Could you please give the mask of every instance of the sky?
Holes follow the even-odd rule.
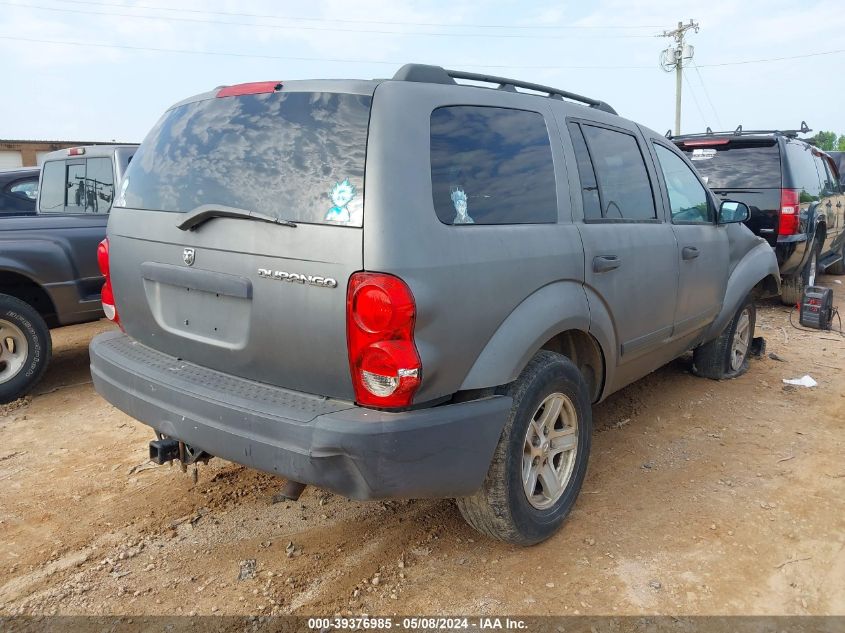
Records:
[[[3,72],[0,105],[0,139],[26,139],[139,142],[163,112],[176,101],[220,85],[265,80],[390,77],[404,62],[419,62],[510,77],[548,85],[607,101],[623,116],[663,132],[674,126],[675,76],[660,69],[659,55],[671,42],[660,34],[692,18],[700,24],[699,32],[688,32],[687,42],[695,48],[693,61],[684,72],[682,132],[732,129],[797,128],[804,119],[812,129],[845,133],[845,13],[840,0],[710,0],[706,2],[650,0],[538,1],[520,0],[448,0],[444,1],[312,0],[303,3],[265,0],[0,0],[0,68]]]

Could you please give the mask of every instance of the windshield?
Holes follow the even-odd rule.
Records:
[[[723,145],[691,147],[682,142],[680,147],[687,155],[708,186],[713,189],[726,188],[746,189],[765,188],[781,188],[781,178],[780,155],[776,141],[766,140],[760,142],[746,142],[742,143],[731,141]]]
[[[277,93],[208,99],[179,106],[168,111],[151,130],[129,165],[115,206],[174,212],[188,212],[202,205],[218,205],[262,213],[279,219],[307,223],[326,223],[353,226],[362,226],[365,153],[371,97],[351,94],[299,92]]]

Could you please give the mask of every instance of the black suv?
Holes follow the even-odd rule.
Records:
[[[37,166],[0,171],[0,217],[27,215],[35,215],[35,203],[37,196],[40,170]]]
[[[756,234],[766,239],[775,250],[783,282],[781,299],[784,304],[794,305],[800,301],[805,287],[814,284],[817,271],[822,270],[832,274],[845,274],[845,230],[845,198],[836,165],[829,155],[797,137],[799,133],[810,132],[803,122],[800,130],[776,131],[743,131],[741,126],[732,132],[711,132],[678,136],[670,138],[691,160],[711,190],[721,198],[742,201],[750,207],[751,214],[746,224]]]

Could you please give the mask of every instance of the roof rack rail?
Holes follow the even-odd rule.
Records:
[[[698,137],[719,136],[734,135],[732,136],[755,135],[762,135],[769,134],[785,136],[791,138],[795,138],[799,134],[806,134],[812,131],[808,126],[806,122],[802,121],[799,129],[787,130],[779,130],[775,129],[769,130],[744,130],[742,125],[738,126],[732,131],[713,132],[709,126],[704,133],[686,134],[673,136],[670,129],[666,134],[666,138],[669,139],[680,137],[689,138]]]
[[[439,66],[420,64],[407,64],[398,69],[392,80],[419,82],[424,83],[457,84],[456,79],[460,79],[495,84],[497,89],[516,93],[516,87],[542,93],[551,98],[566,99],[579,102],[596,109],[616,115],[617,111],[605,102],[548,86],[490,75],[445,69]]]

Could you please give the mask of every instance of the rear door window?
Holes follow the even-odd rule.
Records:
[[[589,152],[580,127],[577,123],[569,123],[568,126],[574,149],[582,192],[584,218],[588,220],[602,219],[601,203],[594,169],[590,159]]]
[[[687,155],[710,189],[781,189],[781,177],[780,154],[776,139],[769,139],[736,141],[729,139],[708,139],[700,140],[681,141],[680,147]]]
[[[515,224],[552,223],[557,221],[557,200],[553,161],[549,136],[543,115],[537,112],[494,107],[466,106],[451,106],[435,109],[431,116],[431,172],[434,206],[438,218],[445,224]]]
[[[656,219],[656,211],[651,184],[639,144],[634,135],[625,132],[584,124],[582,128],[594,169],[598,185],[603,220],[628,220],[639,221]]]
[[[371,97],[353,93],[281,92],[199,100],[175,107],[165,113],[148,135],[130,162],[122,182],[116,205],[139,209],[185,213],[204,205],[217,205],[262,213],[280,219],[298,222],[361,226],[363,219],[363,197],[365,157]]]

